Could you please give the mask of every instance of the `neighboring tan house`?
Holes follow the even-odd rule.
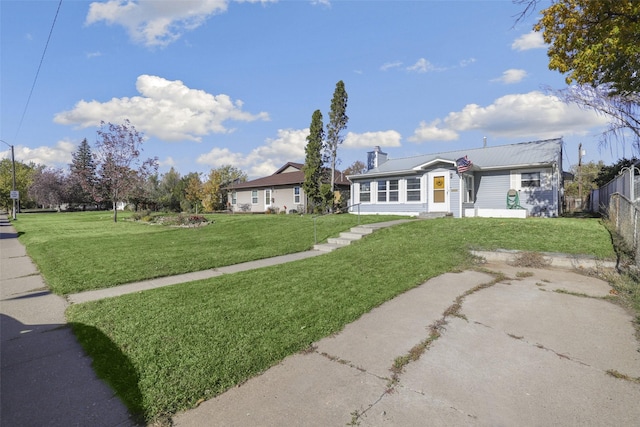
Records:
[[[263,213],[268,211],[275,212],[293,212],[304,213],[308,204],[306,196],[302,187],[304,182],[303,164],[299,163],[289,162],[269,176],[241,183],[236,183],[228,187],[228,202],[233,212],[258,212]],[[335,184],[336,196],[339,191],[349,191],[350,182],[337,170],[335,176]]]
[[[413,215],[444,213],[457,218],[468,216],[519,217],[533,216],[556,217],[562,213],[563,182],[562,163],[562,138],[505,145],[461,150],[396,159],[390,159],[376,147],[374,151],[368,153],[368,170],[362,174],[347,176],[351,182],[351,205],[357,206],[350,209],[351,213]]]

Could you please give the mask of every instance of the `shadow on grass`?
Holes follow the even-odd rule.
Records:
[[[115,345],[111,339],[98,329],[92,326],[71,321],[70,325],[78,341],[93,361],[92,366],[96,374],[113,389],[115,393],[127,407],[134,418],[142,424],[145,420],[142,396],[138,386],[139,378],[138,372],[127,356]]]

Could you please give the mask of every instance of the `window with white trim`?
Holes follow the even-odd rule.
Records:
[[[359,201],[362,202],[370,202],[371,200],[371,182],[367,181],[365,182],[361,182],[359,186]]]
[[[406,198],[407,202],[419,202],[421,199],[421,179],[418,177],[414,178],[406,178]]]
[[[377,181],[377,202],[397,202],[399,199],[399,179],[392,179],[394,180]]]
[[[236,205],[237,203],[237,192],[235,191],[233,191],[231,195],[231,203],[232,205]]]
[[[294,198],[293,197],[295,205],[296,204],[300,204],[301,200],[301,188],[298,186],[297,186],[293,188]]]
[[[270,206],[272,202],[271,199],[272,198],[271,195],[272,194],[271,189],[265,189],[265,206]]]
[[[252,190],[252,204],[258,204],[258,190]]]
[[[521,172],[521,188],[532,188],[541,187],[540,171],[536,172]]]

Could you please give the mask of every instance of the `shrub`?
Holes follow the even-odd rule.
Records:
[[[137,211],[132,214],[131,217],[132,220],[137,221],[143,220],[144,221],[148,221],[150,220],[151,216],[151,212],[148,210],[140,210],[142,211]],[[149,219],[145,219],[145,218],[149,218]]]

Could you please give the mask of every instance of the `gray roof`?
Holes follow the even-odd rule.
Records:
[[[376,167],[360,175],[352,176],[348,178],[363,178],[369,176],[414,173],[442,161],[450,164],[454,168],[456,159],[466,156],[473,164],[472,171],[526,167],[546,165],[550,165],[559,160],[563,142],[561,138],[551,139],[499,146],[490,146],[472,149],[468,149],[445,152],[394,159],[390,159]]]

